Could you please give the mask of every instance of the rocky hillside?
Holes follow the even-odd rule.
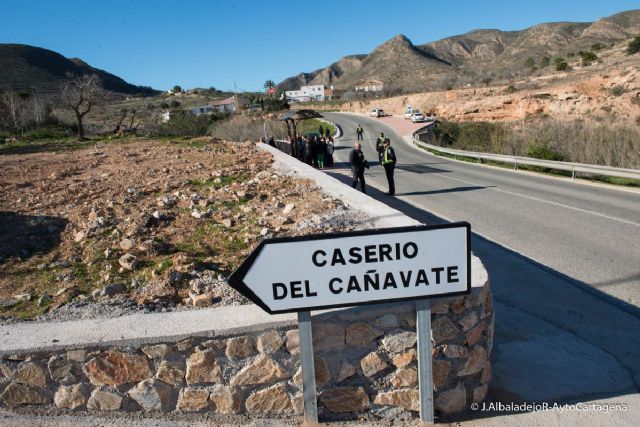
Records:
[[[153,95],[159,92],[147,87],[133,85],[114,75],[102,70],[93,67],[78,58],[69,59],[53,51],[37,47],[18,44],[0,44],[0,90],[34,91],[41,93],[55,93],[67,73],[78,74],[97,74],[100,78],[105,89],[114,93],[127,94]]]
[[[470,82],[478,81],[487,75],[499,78],[519,77],[531,72],[531,67],[524,65],[528,58],[533,58],[535,67],[541,67],[540,61],[545,57],[572,56],[583,50],[591,50],[594,45],[599,44],[596,48],[609,47],[640,33],[640,10],[632,10],[607,17],[592,23],[574,23],[566,22],[541,24],[521,31],[479,30],[420,45],[414,45],[403,35],[397,36],[378,47],[370,54],[345,57],[328,67],[289,78],[280,83],[279,88],[285,90],[298,87],[303,84],[330,84],[342,89],[350,89],[360,80],[374,78],[383,81],[387,87],[407,91],[430,90],[444,85],[462,76]],[[542,70],[551,72],[553,67],[547,66]]]

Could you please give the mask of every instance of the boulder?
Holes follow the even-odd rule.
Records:
[[[419,391],[411,389],[409,390],[397,390],[389,392],[380,393],[374,398],[374,403],[380,405],[394,406],[401,407],[407,410],[414,411],[420,411],[420,406]]]
[[[364,322],[349,325],[346,329],[346,344],[350,345],[361,346],[367,346],[375,339],[383,334],[383,332],[372,327],[368,324]]]
[[[256,392],[248,397],[245,403],[246,410],[250,413],[265,414],[284,414],[293,412],[293,407],[290,396],[286,391],[286,387],[283,383],[279,383],[268,388]]]
[[[84,407],[87,401],[89,394],[89,387],[85,384],[74,384],[76,385],[67,386],[63,385],[58,388],[54,396],[54,402],[57,407],[65,409],[74,410],[80,409]]]
[[[392,353],[397,353],[414,346],[416,343],[417,337],[415,332],[401,332],[396,334],[388,335],[382,339],[382,346],[388,351]]]
[[[347,412],[364,410],[370,408],[370,399],[362,387],[342,387],[323,391],[320,395],[319,401],[330,411],[335,412]]]
[[[176,409],[181,412],[196,412],[201,411],[209,406],[209,390],[187,387],[181,390],[179,395]]]
[[[256,345],[257,349],[260,353],[270,354],[274,353],[280,349],[284,343],[284,341],[280,335],[276,330],[271,330],[263,333],[258,337]]]
[[[224,414],[235,414],[241,412],[241,395],[237,388],[233,387],[216,385],[211,389],[209,398],[212,409],[215,413]]]
[[[266,384],[274,383],[283,379],[290,378],[291,375],[282,368],[277,362],[267,355],[261,354],[249,365],[238,372],[231,380],[231,385],[243,385]]]
[[[24,405],[41,404],[51,403],[51,399],[41,390],[27,385],[16,383],[10,383],[0,395],[0,399],[6,406],[13,407]]]
[[[157,410],[162,410],[166,411],[171,409],[170,404],[172,388],[168,385],[160,381],[153,379],[148,379],[139,383],[128,392],[129,397],[136,401],[145,412]]]
[[[99,389],[93,391],[87,403],[87,408],[91,410],[111,411],[118,410],[121,408],[123,397],[116,393],[110,391]]]
[[[441,412],[444,414],[451,414],[463,411],[466,407],[466,390],[464,385],[462,382],[458,382],[456,387],[446,391],[440,392],[434,403],[434,409]]]
[[[216,383],[222,380],[222,376],[221,369],[215,357],[213,350],[199,351],[197,350],[189,356],[186,363],[186,380],[188,384],[207,383]]]
[[[183,362],[172,362],[163,360],[160,364],[157,370],[156,378],[168,384],[176,386],[184,383],[185,379],[185,368]]]
[[[19,383],[36,387],[45,387],[47,384],[47,377],[45,371],[41,365],[37,363],[33,362],[26,362],[18,367],[14,373],[14,377],[15,381]]]
[[[361,360],[360,364],[363,372],[365,376],[369,377],[373,376],[387,368],[388,364],[377,352],[371,352]]]

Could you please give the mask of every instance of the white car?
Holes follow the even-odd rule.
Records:
[[[385,115],[384,111],[381,109],[379,108],[375,108],[371,110],[370,115],[370,116],[375,117],[381,117]]]
[[[419,112],[418,110],[413,110],[412,107],[407,107],[406,111],[405,109],[404,118],[406,119],[410,119],[413,114]]]
[[[423,122],[427,121],[426,120],[426,117],[421,113],[417,111],[411,116],[410,120],[414,123]]]

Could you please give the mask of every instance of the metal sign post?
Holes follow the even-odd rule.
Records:
[[[315,373],[312,338],[312,332],[310,311],[302,311],[298,313],[298,325],[301,363],[303,383],[304,417],[306,422],[318,423],[316,392]]]
[[[307,422],[318,422],[310,310],[402,301],[416,301],[418,358],[420,397],[420,415],[422,421],[433,422],[432,357],[430,306],[428,298],[469,294],[471,287],[471,271],[470,224],[463,222],[442,225],[418,226],[296,237],[265,239],[230,277],[228,281],[230,285],[270,314],[298,312],[301,363],[303,378],[304,414]]]
[[[418,365],[419,383],[420,411],[420,418],[422,422],[433,423],[434,419],[433,390],[432,365],[431,315],[430,300],[416,300],[416,307],[417,350]]]

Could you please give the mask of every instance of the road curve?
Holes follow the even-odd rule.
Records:
[[[388,126],[380,121],[357,115],[338,113],[325,113],[326,118],[340,124],[344,133],[337,146],[346,148],[336,151],[337,161],[346,162],[349,149],[355,141],[355,129],[360,122],[365,130],[363,148],[367,158],[376,162],[375,139],[380,132],[391,138],[398,160],[396,175],[396,201],[380,194],[381,200],[396,204],[403,202],[448,221],[464,220],[471,223],[473,231],[568,277],[585,284],[625,304],[640,308],[640,192],[626,191],[573,182],[569,180],[516,172],[455,161],[432,155],[409,144]],[[386,191],[386,181],[382,167],[376,164],[366,174],[369,181]]]

